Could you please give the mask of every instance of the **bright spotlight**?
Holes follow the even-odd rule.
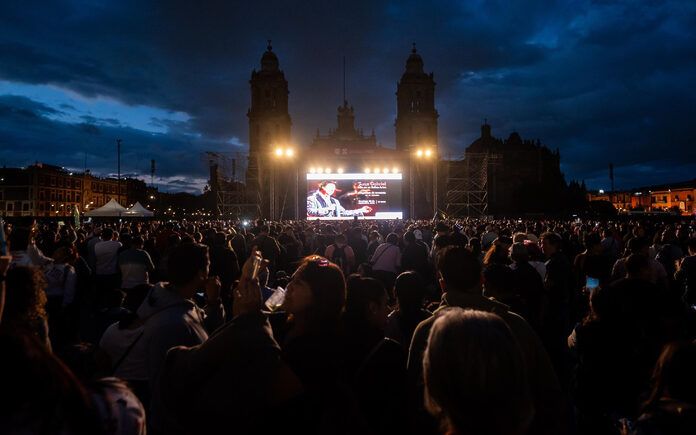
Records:
[[[382,172],[385,174],[387,174],[389,172],[388,168],[384,168]]]
[[[338,168],[337,171],[338,174],[342,174],[343,172],[343,168]]]
[[[325,171],[326,174],[330,174],[331,173],[331,169],[330,168],[326,168]]]
[[[392,173],[396,174],[397,172],[398,174],[398,170],[397,168],[393,168],[392,171]]]
[[[289,157],[293,156],[294,154],[294,153],[293,149],[288,149],[285,151],[285,155]]]
[[[379,168],[375,168],[374,171],[375,174],[379,174],[380,173],[380,169]]]
[[[363,171],[367,174],[369,174],[371,172],[369,168],[367,168]]]
[[[322,168],[318,168],[317,171],[320,175],[321,174],[323,173],[323,169]]]
[[[309,172],[312,174],[316,173],[316,169],[313,167],[311,168],[310,168]]]
[[[432,152],[431,151],[430,149],[429,149],[425,151],[425,155],[426,157],[430,157]]]
[[[417,154],[418,157],[421,157],[423,155],[423,151],[422,150],[418,150],[416,154]]]
[[[277,148],[275,152],[276,156],[282,156],[283,154],[283,150],[281,148]]]

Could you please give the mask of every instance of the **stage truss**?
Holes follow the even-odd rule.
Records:
[[[259,183],[253,177],[258,174],[255,159],[249,158],[248,153],[236,152],[206,152],[201,154],[201,160],[208,166],[210,173],[210,188],[215,197],[218,215],[224,219],[251,218],[261,216],[260,201],[258,189],[247,188],[249,181]],[[243,177],[238,177],[238,170],[242,169],[246,160],[248,164],[246,181]]]
[[[489,153],[467,153],[463,158],[449,159],[448,166],[446,204],[445,211],[448,217],[470,217],[479,218],[488,216],[488,168],[490,157]]]

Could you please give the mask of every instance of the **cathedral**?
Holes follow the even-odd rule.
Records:
[[[425,73],[423,59],[413,46],[396,89],[395,149],[379,146],[373,129],[368,136],[355,125],[354,108],[345,100],[337,109],[337,127],[322,135],[318,129],[309,147],[287,153],[297,152],[292,162],[274,158],[274,153],[283,153],[280,149],[290,143],[292,121],[288,108],[289,86],[270,41],[261,59],[261,68],[250,73],[251,105],[247,114],[249,122],[249,157],[246,179],[247,202],[258,204],[262,216],[274,219],[295,219],[304,217],[305,198],[299,191],[304,191],[305,171],[311,166],[329,161],[348,172],[361,173],[366,165],[400,168],[403,178],[401,197],[406,217],[430,218],[438,210],[444,210],[450,197],[449,174],[451,166],[460,163],[440,160],[438,149],[438,112],[435,107],[435,83],[433,73]],[[562,195],[566,185],[560,170],[560,155],[537,143],[523,140],[514,132],[506,141],[491,137],[491,126],[485,123],[480,137],[466,149],[466,156],[486,156],[486,188],[489,214],[506,215],[516,211],[546,211],[548,198]],[[414,157],[425,149],[430,159]],[[466,191],[460,197],[470,197]]]
[[[331,129],[324,136],[318,131],[307,150],[302,151],[301,161],[307,165],[328,160],[338,163],[347,171],[362,172],[364,165],[397,166],[404,171],[404,185],[411,185],[418,191],[416,209],[414,213],[421,214],[435,209],[432,176],[432,168],[424,168],[414,173],[413,183],[409,169],[409,157],[414,147],[426,145],[437,155],[437,126],[438,114],[434,104],[434,92],[435,84],[432,73],[425,73],[423,60],[416,50],[415,45],[406,62],[406,68],[397,86],[397,117],[395,123],[396,149],[380,147],[373,130],[369,136],[355,126],[354,108],[345,101],[337,109],[337,128]],[[261,203],[261,215],[279,219],[291,219],[302,206],[303,200],[297,191],[302,185],[303,168],[290,167],[298,165],[283,165],[273,161],[271,157],[277,147],[289,143],[292,122],[288,109],[288,83],[270,43],[261,60],[261,69],[251,73],[251,105],[247,114],[249,121],[249,161],[246,178],[248,201]],[[404,192],[403,197],[407,204],[409,192]]]

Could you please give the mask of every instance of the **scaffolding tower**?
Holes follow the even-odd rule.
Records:
[[[449,216],[454,217],[467,217],[480,218],[488,215],[488,175],[489,153],[468,153],[462,158],[449,159],[448,169],[445,213]]]
[[[243,169],[243,164],[248,158],[247,153],[235,152],[206,152],[201,154],[201,160],[208,166],[210,173],[209,186],[215,198],[218,216],[226,219],[247,217],[251,218],[261,216],[260,201],[254,201],[253,195],[243,181],[244,177],[238,177],[238,169]]]

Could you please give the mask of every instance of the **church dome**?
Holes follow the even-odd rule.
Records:
[[[261,61],[262,71],[274,71],[278,70],[279,66],[279,62],[277,56],[272,51],[272,47],[269,40],[269,43],[267,47],[267,51],[263,55]]]
[[[406,65],[406,73],[423,73],[423,68],[424,64],[422,58],[417,52],[415,46],[415,42],[411,54],[407,60]]]

